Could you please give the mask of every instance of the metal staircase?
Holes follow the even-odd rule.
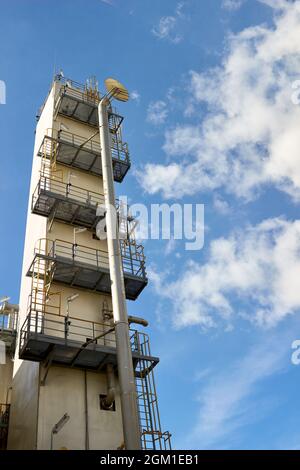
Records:
[[[34,305],[36,309],[41,306],[45,306],[49,299],[50,293],[50,289],[54,274],[53,262],[48,259],[44,257],[35,257],[33,263],[34,264],[32,274],[31,299],[32,304]],[[47,253],[48,251],[48,240],[44,239],[40,239],[37,243],[35,250],[40,253],[40,252]]]
[[[42,176],[46,176],[59,181],[63,179],[62,171],[57,169],[56,162],[57,164],[57,142],[53,139],[52,135],[53,131],[52,129],[47,129],[47,134],[48,138],[44,138],[41,149],[41,169],[40,171]]]
[[[141,358],[138,362],[135,372],[136,379],[136,386],[138,406],[140,421],[141,442],[143,450],[171,450],[171,436],[169,432],[162,432],[161,427],[156,389],[153,370],[153,363],[145,358],[150,356],[150,347],[148,335],[139,333],[139,335],[133,334],[131,338],[132,349],[139,351]]]

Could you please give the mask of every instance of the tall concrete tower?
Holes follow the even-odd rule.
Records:
[[[35,140],[24,252],[17,340],[13,372],[8,441],[8,449],[116,449],[126,447],[122,394],[119,349],[116,343],[116,323],[114,317],[110,268],[107,240],[98,237],[97,224],[105,221],[107,209],[104,196],[102,161],[102,143],[99,135],[98,108],[101,97],[96,82],[90,79],[85,86],[66,79],[60,74],[55,77],[47,98],[38,116]],[[153,373],[159,359],[151,354],[147,334],[136,330],[136,324],[147,322],[129,316],[129,335],[138,413],[138,426],[141,449],[164,449],[170,447],[170,435],[161,431]],[[134,236],[134,221],[119,201],[115,201],[118,225],[124,234],[119,243],[122,262],[123,291],[128,300],[135,301],[147,284],[143,247],[136,242]],[[128,145],[123,141],[121,127],[123,119],[110,104],[107,108],[113,176],[115,183],[121,183],[130,168]]]

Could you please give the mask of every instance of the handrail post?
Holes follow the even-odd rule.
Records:
[[[41,334],[44,334],[45,326],[45,314],[42,313],[41,316]]]
[[[129,254],[130,258],[131,270],[132,275],[134,275],[134,270],[133,259],[131,246],[130,239],[128,240],[129,248]]]
[[[28,337],[30,332],[31,318],[31,309],[30,307],[29,312],[27,316],[27,337]]]
[[[69,316],[67,315],[64,320],[65,322],[64,328],[65,338],[67,340],[69,333],[69,328],[71,323],[69,319]]]

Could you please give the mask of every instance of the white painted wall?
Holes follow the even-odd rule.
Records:
[[[63,182],[67,184],[70,180],[73,185],[96,193],[97,194],[104,197],[103,194],[103,185],[102,178],[92,175],[88,174],[88,173],[75,168],[70,168],[64,165],[56,164],[57,171],[63,174]],[[69,178],[70,172],[71,174],[71,178]]]
[[[11,397],[11,392],[10,388],[12,384],[13,368],[13,362],[8,354],[6,354],[6,363],[4,364],[0,364],[0,378],[1,376],[0,385],[0,403],[3,404],[10,403]]]
[[[111,296],[109,295],[95,293],[88,291],[84,289],[78,289],[54,283],[53,282],[50,292],[60,293],[61,297],[61,314],[66,316],[67,310],[67,298],[73,294],[78,292],[79,297],[70,304],[70,316],[96,322],[102,322],[102,314],[103,302],[106,301],[110,310],[111,308]]]
[[[34,247],[37,239],[46,237],[46,228],[47,222],[45,218],[35,215],[31,213],[31,201],[32,195],[38,183],[41,165],[41,158],[37,156],[38,151],[48,128],[52,127],[53,118],[54,96],[56,88],[55,85],[49,94],[42,113],[36,128],[36,135],[34,148],[28,207],[22,273],[19,306],[20,304],[19,317],[19,329],[15,357],[13,374],[12,397],[8,441],[8,448],[13,449],[34,449],[36,446],[36,427],[37,421],[39,364],[20,360],[18,354],[18,349],[20,337],[20,330],[25,320],[27,313],[28,298],[31,292],[31,279],[26,277],[26,273],[33,259]]]
[[[42,113],[36,128],[36,135],[34,148],[32,170],[30,186],[30,193],[28,207],[26,229],[23,260],[21,284],[20,297],[19,303],[20,307],[19,316],[19,328],[22,326],[27,314],[27,310],[28,298],[31,292],[31,279],[25,276],[33,260],[34,248],[38,239],[42,238],[46,238],[47,232],[47,222],[46,218],[36,215],[31,213],[31,209],[32,195],[39,181],[41,165],[41,158],[37,156],[40,147],[47,129],[52,127],[54,102],[55,85],[49,95]],[[18,357],[18,351],[16,351],[14,370],[14,374],[16,373],[22,362]]]
[[[66,447],[70,449],[85,449],[85,392],[84,371],[52,366],[49,371],[45,386],[40,386],[40,378],[43,372],[43,366],[33,362],[19,360],[17,349],[14,367],[11,416],[8,445],[10,449],[50,449],[50,435],[53,425],[68,411],[71,419],[58,435],[54,436],[54,448]],[[47,231],[47,219],[31,214],[31,197],[38,183],[41,160],[37,154],[47,129],[54,128],[59,129],[61,121],[67,126],[70,132],[88,137],[94,133],[95,129],[75,121],[58,116],[53,123],[54,97],[60,85],[56,83],[50,93],[37,126],[31,179],[23,264],[20,298],[20,328],[26,318],[28,298],[31,290],[31,279],[25,276],[33,259],[34,247],[38,238],[62,239],[73,243],[73,227],[55,221],[50,232]],[[116,396],[116,412],[100,410],[99,395],[106,393],[106,374],[87,372],[87,386],[89,429],[90,449],[115,449],[121,445],[123,441],[121,412],[119,394]],[[66,298],[75,292],[80,294],[79,298],[71,304],[70,315],[86,320],[102,322],[102,307],[105,299],[111,309],[111,297],[79,289],[75,289],[53,283],[51,292],[61,292],[62,315],[66,314]],[[72,173],[78,177],[73,179],[73,184],[103,194],[102,179],[72,168]],[[93,240],[91,233],[87,231],[77,235],[76,243],[107,251],[106,241]],[[68,179],[69,169],[62,166],[65,183]]]
[[[37,418],[39,385],[38,387],[39,373],[39,363],[24,361],[14,375],[13,382],[13,386],[11,402],[9,427],[8,442],[8,449],[21,450],[34,450],[36,446]]]
[[[84,371],[58,367],[51,367],[45,385],[40,388],[38,429],[38,441],[37,448],[41,450],[50,449],[50,441],[51,431],[53,427],[65,413],[69,413],[70,419],[58,434],[54,436],[53,447],[57,449],[64,447],[74,450],[86,450],[86,425],[85,402],[85,384]],[[116,449],[122,444],[123,440],[121,421],[121,413],[119,393],[116,398],[116,412],[100,410],[99,394],[106,394],[106,378],[104,373],[87,372],[88,431],[90,446],[90,450],[105,449]]]

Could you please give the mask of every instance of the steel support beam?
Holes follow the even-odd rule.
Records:
[[[41,378],[40,385],[43,386],[44,386],[46,382],[46,379],[48,375],[50,367],[51,367],[54,355],[54,347],[52,344],[51,349],[45,362],[45,372],[42,379]]]

